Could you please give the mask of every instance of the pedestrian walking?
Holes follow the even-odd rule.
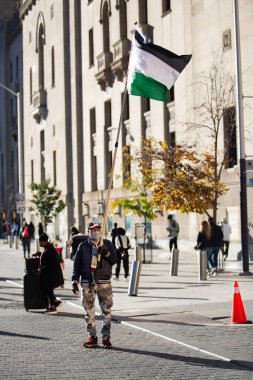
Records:
[[[207,221],[202,221],[201,226],[201,231],[199,231],[197,238],[197,244],[196,249],[198,249],[207,253],[207,271],[212,271],[212,265],[210,261],[210,258],[212,250],[212,233],[210,225]]]
[[[39,276],[40,289],[48,296],[50,306],[47,311],[48,314],[56,314],[58,308],[62,305],[62,301],[57,299],[54,293],[54,289],[64,284],[63,273],[60,264],[60,260],[59,256],[54,247],[49,241],[48,235],[46,233],[42,233],[39,238],[40,247],[44,248],[43,253],[39,252],[33,255],[40,257]]]
[[[26,221],[23,221],[23,225],[20,230],[20,238],[22,242],[22,244],[24,257],[25,259],[27,254],[28,258],[30,257],[30,238],[28,225]]]
[[[116,236],[118,235],[118,226],[117,228],[118,224],[116,223],[114,223],[114,227],[111,231],[112,243],[115,248],[116,248],[115,243]]]
[[[168,234],[169,240],[169,244],[170,252],[172,252],[173,245],[176,250],[178,248],[177,244],[177,240],[179,232],[179,225],[173,217],[172,215],[168,215],[167,220],[168,218],[169,225],[167,229],[168,232],[169,230],[169,236]]]
[[[219,251],[221,247],[223,238],[223,233],[221,227],[217,225],[214,223],[214,219],[210,216],[208,219],[211,229],[212,235],[211,244],[211,248],[212,246],[210,257],[210,261],[212,268],[212,275],[216,275],[217,272],[218,258]]]
[[[11,233],[12,238],[17,237],[18,237],[19,233],[19,226],[16,220],[14,220],[10,227]]]
[[[225,262],[228,256],[230,241],[230,236],[232,231],[231,227],[228,223],[227,219],[225,218],[224,217],[223,222],[221,228],[223,233],[222,248],[222,252],[224,259]]]
[[[73,260],[74,260],[75,255],[78,247],[80,243],[86,240],[87,240],[88,236],[80,232],[79,231],[76,227],[72,226],[71,228],[70,226],[70,235],[69,240],[67,244],[68,247],[70,247],[70,259]]]
[[[39,222],[38,225],[38,237],[42,235],[44,231],[44,230],[43,226],[41,222]]]
[[[129,274],[129,255],[128,251],[131,246],[130,247],[130,242],[128,237],[124,235],[126,232],[124,228],[119,227],[117,230],[118,234],[115,239],[115,243],[117,255],[117,262],[115,274],[115,279],[118,280],[119,278],[120,271],[121,267],[121,261],[123,262],[124,274],[124,280],[127,281],[127,278]]]
[[[99,246],[101,238],[101,226],[96,223],[90,222],[88,230],[88,239],[79,245],[74,259],[72,281],[72,290],[75,295],[79,293],[78,283],[81,282],[81,296],[82,302],[85,312],[85,317],[87,324],[88,339],[82,346],[89,348],[96,347],[98,344],[95,319],[95,299],[97,295],[103,318],[101,334],[103,347],[108,348],[112,347],[110,339],[111,331],[111,310],[113,303],[113,298],[111,282],[112,267],[117,261],[116,251],[111,241],[104,239],[103,244]],[[100,261],[97,260],[100,255]]]
[[[31,220],[28,226],[30,239],[30,240],[34,240],[35,236],[34,238],[35,231],[35,227],[32,221]]]

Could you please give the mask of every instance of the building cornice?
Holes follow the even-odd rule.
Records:
[[[20,8],[19,14],[20,12],[20,17],[23,21],[25,17],[32,8],[34,4],[35,5],[37,1],[38,0],[25,0]]]

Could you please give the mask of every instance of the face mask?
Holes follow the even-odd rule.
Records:
[[[97,231],[94,231],[90,230],[89,233],[89,238],[92,240],[99,240],[101,237],[101,232]]]

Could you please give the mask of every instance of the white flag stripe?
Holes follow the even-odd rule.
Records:
[[[131,74],[134,72],[138,72],[159,82],[165,85],[169,90],[173,86],[180,73],[156,57],[154,55],[140,49],[133,44],[131,54],[129,66],[129,78],[131,82]]]

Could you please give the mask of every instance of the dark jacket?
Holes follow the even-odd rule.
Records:
[[[89,239],[79,245],[75,256],[73,268],[72,281],[79,281],[81,276],[81,282],[86,282],[93,283],[93,275],[91,270],[92,250],[92,243]],[[112,267],[117,261],[117,257],[115,249],[110,240],[104,239],[104,245],[108,246],[109,254],[107,257],[101,257],[101,261],[98,266],[94,274],[94,281],[97,283],[103,281],[108,281],[111,279],[112,271]]]
[[[212,242],[211,246],[214,247],[221,247],[222,242],[223,238],[223,233],[221,227],[215,224],[211,224],[212,236]]]
[[[52,244],[48,243],[45,247],[40,257],[40,281],[42,288],[47,289],[53,289],[58,287],[64,284],[63,273],[60,264],[60,258],[58,254]]]
[[[203,250],[208,247],[211,247],[212,245],[211,240],[207,239],[206,235],[201,231],[198,234],[197,241],[197,245],[198,249]]]

